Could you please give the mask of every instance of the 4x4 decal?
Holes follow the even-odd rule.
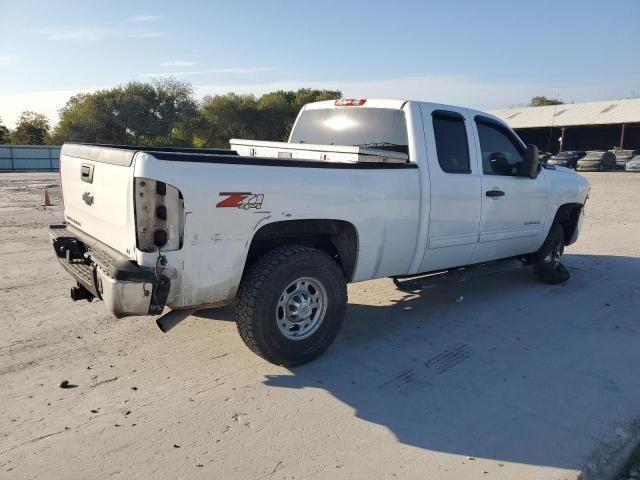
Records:
[[[237,208],[246,210],[253,209],[261,209],[263,201],[264,194],[254,194],[250,192],[220,192],[218,195],[228,197],[217,203],[216,208]]]

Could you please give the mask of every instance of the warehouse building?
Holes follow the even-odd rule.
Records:
[[[541,150],[556,153],[561,150],[607,150],[615,148],[634,150],[640,150],[640,99],[630,99],[568,104],[549,106],[513,108],[489,111],[494,115],[498,116],[510,125],[525,142],[537,145]]]

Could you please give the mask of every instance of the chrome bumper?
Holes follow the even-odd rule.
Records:
[[[104,301],[109,311],[119,318],[127,316],[161,314],[169,292],[171,281],[165,276],[157,273],[152,269],[146,269],[139,267],[117,252],[65,224],[50,225],[50,236],[56,256],[63,267],[77,282],[77,286],[72,289],[71,295],[73,300],[84,299],[91,301],[94,297]]]

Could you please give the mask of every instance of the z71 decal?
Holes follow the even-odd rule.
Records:
[[[217,203],[216,208],[237,208],[246,210],[253,209],[261,209],[263,201],[264,194],[254,194],[250,192],[220,192],[219,196],[227,197]]]

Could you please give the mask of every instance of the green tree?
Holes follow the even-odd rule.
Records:
[[[169,79],[150,83],[134,82],[107,90],[101,90],[93,93],[77,95],[71,98],[60,112],[60,120],[54,132],[54,139],[60,143],[67,141],[91,143],[154,145],[192,145],[194,136],[198,123],[199,114],[191,84]]]
[[[300,108],[307,103],[324,100],[331,100],[341,98],[341,91],[302,89],[295,91],[279,91],[267,93],[258,98],[252,95],[239,95],[232,93],[224,95],[209,96],[204,98],[201,110],[200,133],[197,141],[200,146],[228,148],[228,142],[230,138],[239,138],[278,141],[286,141]]]
[[[155,80],[153,84],[156,94],[154,109],[154,113],[159,120],[158,141],[168,145],[174,145],[191,146],[200,122],[200,114],[197,103],[194,98],[194,90],[192,85],[186,82],[181,82],[174,79]]]
[[[11,139],[9,129],[2,123],[2,119],[0,117],[0,144],[5,144],[10,143]]]
[[[228,148],[228,140],[232,137],[267,140],[286,140],[300,108],[306,103],[341,98],[340,91],[303,89],[295,91],[280,91],[268,93],[257,98],[253,95],[240,95],[232,93],[205,97],[200,106],[195,100],[193,88],[190,84],[172,79],[164,79],[149,83],[131,82],[125,85],[92,93],[73,96],[60,111],[60,120],[54,131],[53,138],[56,144],[71,141],[88,143],[224,147]]]
[[[104,90],[88,94],[79,94],[71,97],[59,112],[60,120],[54,130],[53,137],[55,143],[73,142],[96,143],[105,143],[109,144],[122,143],[123,130],[119,124],[117,117],[117,112],[114,107],[116,92]]]
[[[202,119],[199,145],[207,147],[214,146],[228,148],[228,139],[235,138],[256,139],[257,103],[256,97],[252,95],[239,95],[232,92],[225,95],[206,96],[203,101],[201,111]]]
[[[553,105],[561,105],[565,103],[558,99],[552,99],[545,96],[533,96],[528,106],[533,107]]]
[[[31,111],[24,111],[17,122],[15,130],[11,134],[11,142],[14,144],[21,144],[40,145],[49,143],[50,137],[50,128],[49,121],[45,115]]]

